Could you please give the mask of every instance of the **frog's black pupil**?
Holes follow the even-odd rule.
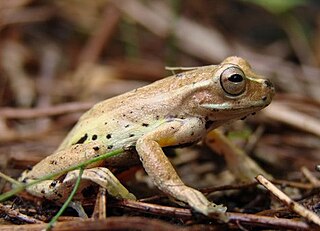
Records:
[[[228,79],[229,81],[234,82],[242,82],[243,81],[243,77],[239,74],[235,74],[231,75]]]

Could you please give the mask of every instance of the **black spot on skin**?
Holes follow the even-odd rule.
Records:
[[[128,124],[124,126],[126,127],[124,128],[127,128],[131,125]]]
[[[33,166],[28,165],[27,168],[28,171],[31,171],[33,167]]]
[[[95,194],[95,190],[93,185],[91,185],[87,187],[82,190],[81,193],[84,198],[86,198],[90,197]]]
[[[103,123],[106,125],[107,125],[107,122]]]
[[[146,123],[142,123],[142,126],[147,127],[150,125]]]
[[[124,117],[126,117],[126,115],[124,114],[121,115]]]
[[[44,188],[43,190],[42,188],[41,193],[44,194],[45,192]]]
[[[57,181],[52,181],[52,182],[49,187],[55,187],[57,183]]]
[[[175,75],[177,78],[181,78],[185,75],[183,73],[179,73]]]
[[[113,145],[110,145],[106,148],[111,149],[113,148]]]
[[[57,165],[57,161],[56,160],[52,160],[51,159],[50,164],[55,165]]]
[[[87,140],[88,136],[87,132],[85,135],[78,140],[75,144],[82,144]]]
[[[172,125],[171,129],[175,129]]]
[[[157,115],[156,118],[157,121],[159,119],[159,115]]]
[[[98,146],[94,146],[93,148],[96,152],[97,151],[100,149]]]
[[[128,112],[131,114],[134,112],[132,111]]]
[[[134,137],[136,135],[132,134],[129,134],[129,137]]]
[[[205,125],[205,129],[209,129],[213,124],[215,122],[211,120],[207,120],[209,121],[206,121]]]
[[[97,135],[93,135],[92,138],[92,140],[96,140],[97,139]]]
[[[111,134],[107,134],[106,137],[108,139],[112,138],[111,137]]]

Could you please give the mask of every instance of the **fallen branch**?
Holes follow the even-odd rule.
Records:
[[[296,230],[310,230],[311,228],[307,223],[300,221],[293,220],[281,218],[277,218],[250,214],[227,212],[226,214],[230,222],[236,224],[240,223],[243,224],[248,224],[254,226],[260,226],[272,228],[272,227],[279,228],[291,229]],[[194,216],[190,209],[179,208],[159,205],[129,200],[122,200],[115,202],[108,205],[112,207],[129,208],[130,210],[137,211],[143,213],[154,214],[160,216],[171,217],[175,217],[183,219],[192,219]]]
[[[13,218],[27,223],[36,224],[40,224],[45,223],[40,220],[33,218],[21,213],[18,211],[14,209],[10,206],[10,207],[4,205],[0,203],[0,213],[1,213],[5,214],[11,218]]]
[[[319,216],[315,213],[313,211],[309,210],[291,199],[274,185],[264,177],[260,175],[256,177],[257,181],[260,183],[267,189],[282,202],[288,206],[291,210],[295,212],[309,221],[311,221],[319,226],[320,226],[320,220]]]

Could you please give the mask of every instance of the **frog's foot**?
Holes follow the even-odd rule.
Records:
[[[126,199],[136,200],[136,197],[127,190],[113,174],[109,169],[102,167],[95,167],[97,168],[85,169],[82,174],[81,178],[87,180],[89,180],[107,189],[108,193],[112,196],[117,198]],[[73,171],[68,173],[64,181],[69,181],[69,180],[73,181],[77,178],[79,174],[79,170],[75,170]]]
[[[197,190],[187,186],[183,186],[179,187],[176,186],[177,190],[181,191],[180,192],[178,196],[178,194],[176,194],[177,199],[178,199],[187,203],[195,210],[198,212],[203,214],[207,216],[213,216],[217,217],[220,221],[227,222],[228,220],[226,215],[226,211],[227,209],[225,206],[221,205],[217,205],[207,200],[207,199],[201,192]]]
[[[81,202],[77,201],[71,201],[68,206],[72,208],[77,211],[77,212],[79,216],[79,217],[84,218],[88,218],[88,216],[85,211],[83,207],[82,206]]]

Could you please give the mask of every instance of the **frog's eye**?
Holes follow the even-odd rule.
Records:
[[[239,68],[235,66],[232,66],[223,71],[221,75],[220,76],[220,82],[222,87],[225,92],[233,96],[235,96],[239,95],[244,92],[244,91],[246,87],[246,81],[245,76],[242,70]]]

